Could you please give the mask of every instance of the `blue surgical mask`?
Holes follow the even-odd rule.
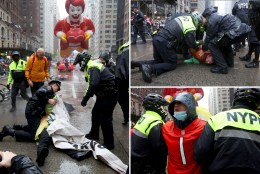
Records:
[[[185,120],[187,116],[187,112],[185,111],[181,111],[179,112],[174,112],[174,115],[173,115],[176,119],[180,121],[184,121]]]

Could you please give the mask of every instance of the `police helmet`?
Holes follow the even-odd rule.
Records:
[[[149,94],[145,97],[144,98],[142,106],[143,106],[145,110],[153,111],[157,113],[164,119],[167,115],[167,111],[164,110],[162,106],[167,106],[169,103],[160,95],[155,93],[151,93]]]
[[[193,20],[195,26],[197,29],[200,23],[201,26],[203,19],[203,18],[200,12],[196,11],[192,12],[191,16]]]
[[[17,51],[13,51],[12,54],[12,56],[16,55],[20,56],[20,53]]]
[[[234,95],[234,99],[232,104],[232,108],[240,108],[241,105],[245,106],[245,105],[252,110],[256,110],[260,103],[260,93],[259,89],[253,88],[240,88],[242,89],[237,89],[237,90]]]
[[[104,59],[106,63],[108,63],[110,58],[109,59],[109,54],[105,52],[103,53],[101,53],[99,57],[100,58]]]
[[[52,80],[48,83],[50,85],[55,84],[60,88],[58,89],[60,92],[61,81],[57,80]]]
[[[177,95],[170,104],[168,108],[169,113],[172,115],[174,115],[174,106],[176,102],[177,101],[178,101],[184,104],[187,108],[188,113],[190,117],[195,117],[197,118],[196,108],[196,104],[194,96],[190,93],[185,92],[181,93],[177,94]]]

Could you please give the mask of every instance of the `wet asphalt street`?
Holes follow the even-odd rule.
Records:
[[[246,62],[238,60],[240,59],[238,58],[243,56],[247,53],[248,47],[244,47],[246,48],[241,48],[234,58],[234,68],[228,68],[228,74],[214,74],[210,72],[210,68],[215,65],[198,64],[189,64],[183,63],[184,59],[182,55],[178,55],[178,64],[176,69],[172,71],[162,74],[156,77],[154,75],[152,83],[147,83],[143,81],[142,77],[142,73],[136,68],[131,71],[131,85],[134,86],[260,86],[260,68],[253,68],[249,69],[244,66]],[[137,44],[131,46],[131,60],[137,61],[140,60],[149,60],[153,59],[153,48],[151,39],[148,39],[147,44],[142,44],[140,40]],[[252,58],[254,57],[252,54]]]
[[[54,69],[51,74],[55,77],[62,79],[61,91],[57,94],[62,97],[63,101],[72,104],[75,109],[71,114],[71,123],[80,130],[85,133],[88,133],[91,127],[91,112],[95,98],[90,99],[86,107],[83,108],[80,104],[81,100],[86,88],[86,83],[84,79],[84,72],[76,71],[69,73],[59,73]],[[83,161],[79,162],[56,150],[53,145],[49,148],[50,150],[49,156],[46,159],[44,166],[40,168],[44,174],[98,174],[103,173],[110,174],[117,173],[105,164],[97,160],[92,157]],[[129,126],[122,126],[123,117],[120,105],[117,105],[114,111],[113,119],[115,143],[115,148],[111,151],[120,158],[124,163],[128,165],[129,157]],[[24,112],[26,103],[19,95],[17,98],[17,110],[13,113],[8,112],[11,107],[11,99],[0,103],[0,130],[5,125],[21,124],[22,125],[27,124]],[[14,153],[28,155],[35,163],[36,157],[36,143],[21,142],[17,142],[11,137],[5,137],[1,143],[0,141],[0,150],[4,151],[6,150],[14,152]],[[6,84],[7,78],[0,78],[0,83]],[[97,142],[103,143],[102,138],[103,138],[101,130],[100,133],[100,140]],[[30,90],[28,88],[26,93],[31,94]]]

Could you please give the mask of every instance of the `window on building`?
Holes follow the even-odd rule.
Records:
[[[105,43],[111,43],[110,40],[105,40]]]

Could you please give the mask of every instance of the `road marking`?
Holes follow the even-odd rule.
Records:
[[[75,98],[78,98],[76,96],[74,84],[72,84],[72,92],[73,98],[77,99]]]

